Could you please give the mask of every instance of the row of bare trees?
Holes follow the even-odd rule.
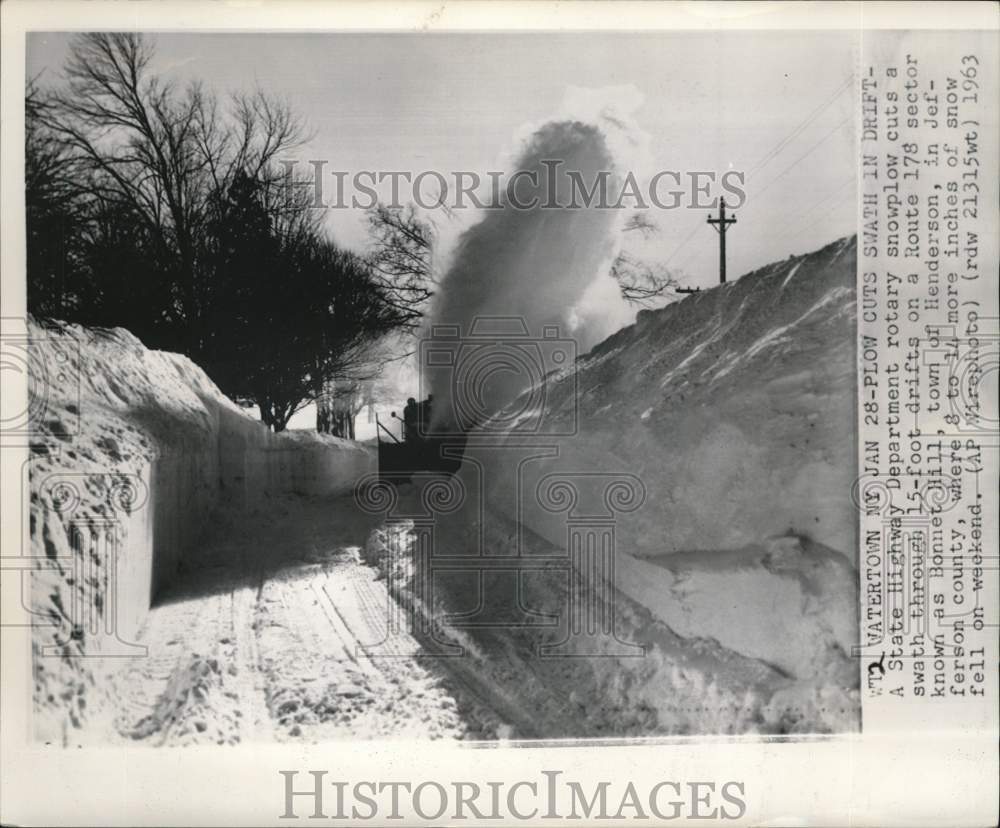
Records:
[[[386,356],[384,342],[416,332],[435,288],[435,225],[411,207],[377,206],[368,212],[370,251],[362,258],[335,247],[322,230],[322,211],[311,205],[308,183],[293,181],[283,160],[309,139],[305,124],[289,106],[259,90],[222,98],[196,81],[182,87],[154,72],[154,43],[138,33],[90,33],[74,38],[60,85],[29,84],[26,96],[26,187],[29,310],[37,317],[128,328],[150,347],[183,352],[198,362],[231,398],[259,408],[263,422],[281,431],[295,412],[313,400],[319,401],[318,428],[351,437],[354,418]],[[611,269],[626,299],[643,305],[658,302],[677,285],[671,273],[621,253]],[[625,227],[646,237],[656,228],[638,214]]]
[[[275,430],[283,429],[292,415],[334,382],[352,385],[377,373],[371,347],[393,331],[414,327],[430,294],[429,271],[430,240],[424,224],[410,214],[381,208],[371,216],[377,244],[371,261],[339,249],[323,234],[321,212],[309,205],[305,190],[294,185],[280,159],[309,139],[303,121],[285,104],[259,91],[223,99],[196,82],[181,88],[153,72],[154,45],[140,34],[83,34],[74,39],[61,86],[45,88],[31,82],[26,95],[26,185],[29,309],[38,316],[100,326],[125,326],[150,346],[189,354],[234,400],[259,406],[262,420]]]

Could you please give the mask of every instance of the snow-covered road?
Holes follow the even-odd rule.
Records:
[[[371,738],[455,739],[625,737],[698,732],[780,732],[849,729],[856,718],[856,694],[844,693],[826,672],[800,681],[758,657],[750,657],[698,632],[719,609],[714,599],[702,607],[679,595],[674,598],[702,619],[680,635],[622,593],[616,593],[619,633],[647,647],[646,658],[538,658],[537,645],[559,631],[524,628],[444,629],[447,638],[465,649],[462,658],[428,658],[427,645],[403,630],[387,639],[388,617],[416,605],[405,574],[378,553],[388,543],[406,544],[407,528],[389,529],[358,510],[352,498],[288,497],[273,500],[256,515],[222,518],[174,585],[156,602],[139,634],[149,656],[126,660],[111,682],[114,718],[96,717],[83,741],[179,745]],[[524,596],[530,605],[559,612],[561,591],[551,578],[532,582]],[[461,603],[463,591],[440,596]],[[804,553],[791,556],[806,563],[813,559]],[[489,539],[500,550],[505,542],[499,537]],[[365,650],[382,642],[375,657]],[[784,583],[778,572],[767,583]],[[685,583],[700,583],[696,572]],[[713,594],[727,592],[724,582]]]
[[[464,722],[478,721],[473,702],[458,703],[446,677],[408,655],[420,648],[404,634],[391,657],[369,658],[359,649],[385,639],[390,597],[376,570],[361,563],[358,555],[373,524],[349,499],[287,498],[277,502],[265,513],[215,528],[197,556],[197,565],[185,571],[151,611],[140,635],[149,657],[129,660],[115,679],[118,704],[114,725],[117,738],[157,744],[229,743],[293,739],[322,740],[353,737],[472,738],[484,735]]]

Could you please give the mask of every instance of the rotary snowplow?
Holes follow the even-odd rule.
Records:
[[[460,436],[434,434],[430,429],[430,416],[432,397],[418,404],[412,397],[408,402],[402,418],[393,411],[390,418],[401,423],[399,436],[376,416],[379,477],[399,483],[410,481],[415,473],[422,472],[452,474],[459,468],[465,441]]]

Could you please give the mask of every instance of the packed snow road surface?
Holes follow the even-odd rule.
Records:
[[[834,670],[845,658],[816,654],[824,666],[796,678],[765,645],[774,636],[725,644],[698,632],[720,608],[677,595],[681,635],[618,591],[614,608],[622,635],[646,648],[646,658],[538,658],[538,645],[559,634],[557,629],[455,628],[439,614],[459,608],[465,591],[442,590],[440,607],[420,605],[413,592],[412,535],[404,525],[389,527],[358,510],[352,498],[287,497],[274,500],[267,510],[244,518],[222,518],[195,558],[152,608],[138,636],[149,656],[126,660],[108,685],[113,714],[94,717],[78,739],[87,743],[128,742],[153,746],[381,738],[454,739],[627,737],[710,732],[826,732],[852,728],[857,698],[838,689],[845,680]],[[390,612],[402,617],[416,606],[442,621],[438,631],[465,651],[459,658],[430,658],[433,643],[410,635],[406,622],[388,636]],[[560,613],[560,590],[552,578],[526,579],[528,605]],[[786,540],[785,567],[794,581],[818,553]],[[732,565],[780,587],[783,573],[757,573],[756,557],[773,558],[772,552],[749,550]],[[713,573],[725,579],[729,564],[720,559],[705,573],[693,558],[683,583],[698,585]],[[387,545],[404,551],[403,556],[384,556]],[[487,538],[493,548],[502,549],[503,537]]]
[[[351,738],[460,738],[478,735],[463,724],[455,698],[438,675],[410,655],[420,647],[405,637],[394,639],[397,651],[378,658],[367,657],[364,648],[385,640],[390,597],[375,570],[359,562],[358,553],[371,526],[349,499],[289,498],[280,501],[268,514],[217,528],[195,567],[190,567],[154,606],[140,633],[140,643],[148,647],[148,657],[130,659],[115,681],[119,705],[113,726],[118,738],[158,745]]]

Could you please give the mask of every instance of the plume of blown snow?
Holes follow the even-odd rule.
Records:
[[[599,90],[570,89],[554,120],[525,128],[508,168],[537,174],[537,181],[523,175],[518,178],[514,196],[521,205],[538,199],[536,206],[521,210],[504,197],[503,208],[487,212],[480,222],[466,229],[456,243],[432,313],[432,324],[456,329],[464,344],[456,343],[451,367],[443,369],[425,363],[422,367],[435,398],[435,426],[466,428],[474,423],[456,421],[453,395],[456,387],[473,400],[465,409],[482,418],[496,411],[538,377],[517,359],[501,361],[463,379],[455,373],[468,337],[486,333],[518,338],[518,330],[535,340],[557,328],[560,336],[574,341],[577,353],[582,353],[631,320],[632,315],[609,271],[618,252],[625,210],[580,203],[566,207],[546,207],[553,191],[559,204],[569,204],[572,187],[570,173],[578,174],[588,190],[602,173],[608,176],[609,199],[613,204],[625,175],[642,158],[646,140],[630,113],[641,104],[641,96],[631,86]],[[490,319],[505,318],[501,331]]]

